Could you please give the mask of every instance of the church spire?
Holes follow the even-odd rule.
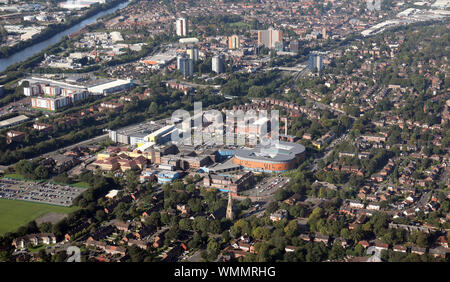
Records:
[[[229,191],[228,196],[228,203],[226,213],[226,218],[232,220],[234,219],[233,208],[233,203],[232,198],[231,191]]]

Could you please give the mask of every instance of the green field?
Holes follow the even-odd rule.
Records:
[[[8,178],[19,180],[23,180],[25,179],[22,175],[18,174],[14,174],[15,173],[11,174],[7,174],[3,177]]]
[[[248,25],[250,24],[242,21],[240,21],[238,22],[230,23],[229,26],[233,27],[237,27],[242,28],[250,26]]]
[[[90,187],[89,183],[85,182],[79,182],[69,185],[72,186],[82,188],[86,188],[86,189],[90,188]]]
[[[64,207],[45,204],[30,202],[13,200],[5,199],[0,199],[0,235],[8,232],[12,232],[17,230],[21,226],[25,225],[31,221],[36,219],[49,212],[61,213],[65,214],[76,210],[79,207]]]

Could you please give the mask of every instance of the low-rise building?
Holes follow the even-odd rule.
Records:
[[[278,210],[276,211],[270,215],[270,220],[274,222],[280,221],[281,220],[285,218],[287,218],[287,211],[285,210]]]
[[[7,132],[6,137],[7,144],[10,144],[14,142],[21,142],[25,140],[25,138],[26,134],[24,132],[13,130]]]
[[[217,175],[219,174],[209,174],[203,178],[203,185],[206,187],[213,187],[225,192],[230,191],[236,193],[240,191],[245,187],[253,183],[253,173],[251,172],[240,174],[231,174],[227,175],[223,174]]]
[[[158,183],[162,184],[170,182],[173,182],[174,180],[179,178],[179,173],[175,171],[161,171],[157,174],[158,182]]]
[[[52,233],[39,233],[37,234],[32,234],[17,238],[13,240],[12,245],[16,247],[17,248],[24,248],[29,244],[33,245],[34,246],[42,244],[48,245],[57,243],[57,241],[56,236]]]

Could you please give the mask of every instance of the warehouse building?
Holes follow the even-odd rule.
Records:
[[[4,120],[0,121],[0,128],[2,128],[17,125],[24,122],[29,120],[29,117],[28,117],[24,115],[21,115],[14,117]]]
[[[108,82],[93,86],[89,87],[88,86],[88,91],[93,94],[98,95],[105,95],[125,90],[130,88],[134,85],[133,84],[132,80],[128,79],[126,80],[117,80]]]

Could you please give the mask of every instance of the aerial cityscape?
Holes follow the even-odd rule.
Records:
[[[51,0],[0,0],[0,262],[181,262],[271,262],[450,262],[450,0]]]

